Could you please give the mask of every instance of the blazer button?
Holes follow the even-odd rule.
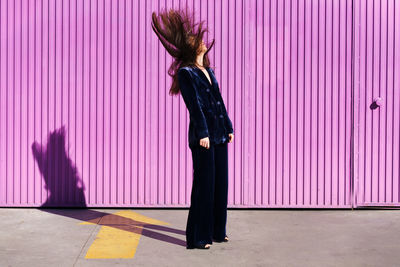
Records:
[[[221,118],[223,118],[223,115],[221,114],[218,116]]]
[[[207,88],[206,91],[209,92],[210,90],[211,89]]]
[[[217,101],[217,104],[220,105],[220,101]]]

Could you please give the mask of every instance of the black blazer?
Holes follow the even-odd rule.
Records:
[[[194,67],[187,66],[185,67],[181,67],[178,71],[178,78],[181,94],[190,115],[190,119],[188,135],[189,147],[200,146],[199,140],[208,136],[211,144],[216,144],[228,142],[229,138],[228,134],[233,132],[232,123],[227,113],[214,72],[211,68],[206,68],[212,81],[212,85],[201,69]]]

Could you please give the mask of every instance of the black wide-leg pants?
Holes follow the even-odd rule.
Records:
[[[191,148],[193,164],[193,182],[191,196],[191,203],[188,216],[186,230],[186,238],[187,246],[193,246],[197,244],[212,244],[212,239],[223,240],[226,234],[227,210],[228,186],[228,159],[227,142],[220,144],[211,144],[209,149],[199,145]]]

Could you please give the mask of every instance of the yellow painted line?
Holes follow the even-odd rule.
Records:
[[[81,225],[98,224],[102,225],[95,239],[89,248],[85,257],[87,259],[100,259],[123,258],[134,258],[143,228],[143,224],[164,225],[169,225],[169,223],[154,219],[129,210],[124,210],[108,215],[101,217],[103,218],[80,223]]]

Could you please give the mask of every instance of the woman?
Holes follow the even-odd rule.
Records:
[[[180,92],[190,115],[189,132],[188,136],[193,162],[193,183],[191,195],[191,201],[186,228],[186,241],[188,249],[196,248],[209,249],[213,242],[228,242],[228,237],[226,233],[228,182],[228,174],[227,143],[232,142],[234,137],[232,123],[227,113],[214,72],[211,68],[207,54],[214,43],[214,39],[208,49],[203,40],[203,36],[207,29],[203,29],[203,22],[195,29],[197,24],[193,23],[193,15],[189,15],[186,6],[186,12],[179,10],[171,10],[162,12],[158,15],[152,14],[152,27],[162,44],[175,60],[171,65],[168,72],[173,78],[170,94],[176,94]]]

